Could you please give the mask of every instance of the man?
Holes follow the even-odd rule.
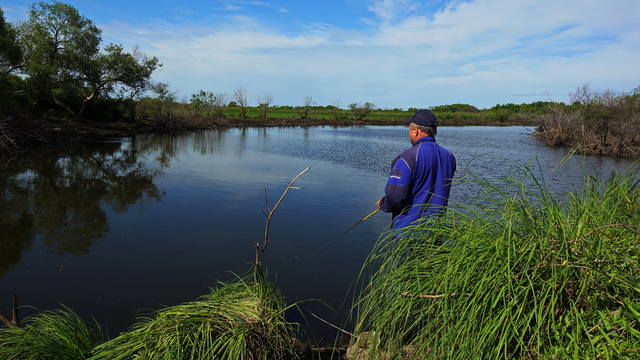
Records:
[[[437,217],[443,215],[448,202],[451,184],[456,168],[456,159],[448,150],[436,143],[435,138],[438,123],[434,114],[428,110],[418,110],[412,117],[403,123],[408,126],[409,136],[412,147],[406,150],[393,160],[390,174],[385,189],[385,194],[377,203],[378,208],[385,212],[391,212],[393,217],[393,228],[398,229],[414,223],[419,219],[425,217]]]

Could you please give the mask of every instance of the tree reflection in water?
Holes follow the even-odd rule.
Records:
[[[132,205],[143,199],[160,200],[161,194],[153,179],[170,161],[175,152],[175,143],[149,138],[144,138],[125,143],[101,143],[53,154],[42,155],[35,157],[7,160],[0,170],[0,277],[19,263],[23,252],[31,248],[36,239],[41,239],[48,251],[55,253],[81,254],[88,253],[93,243],[108,234],[109,228],[106,211],[125,212]],[[147,164],[156,164],[153,168]]]

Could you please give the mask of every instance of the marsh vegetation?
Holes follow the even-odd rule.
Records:
[[[600,154],[636,158],[640,157],[640,87],[629,93],[621,93],[610,91],[596,91],[584,85],[571,95],[571,106],[550,106],[549,111],[544,117],[544,123],[537,131],[537,135],[550,145],[561,146],[573,146],[578,153],[591,154]]]

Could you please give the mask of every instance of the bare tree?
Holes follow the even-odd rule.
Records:
[[[335,100],[332,105],[333,106],[332,111],[333,118],[335,121],[339,121],[341,119],[340,108],[340,102],[339,100]]]
[[[312,98],[311,96],[305,96],[303,105],[300,112],[300,118],[302,119],[306,119],[308,118],[312,108],[315,104],[315,102]]]
[[[226,93],[221,92],[215,94],[212,104],[212,107],[214,115],[217,120],[221,120],[224,119],[225,115],[225,108],[227,100],[228,97]]]
[[[271,95],[265,95],[263,96],[258,98],[259,106],[259,116],[261,120],[265,121],[267,120],[268,110],[273,100]]]
[[[233,94],[233,98],[237,105],[240,107],[242,120],[243,119],[247,119],[248,103],[246,91],[244,88],[239,88],[235,89]]]

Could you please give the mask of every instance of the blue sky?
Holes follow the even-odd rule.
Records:
[[[550,100],[566,101],[570,92],[586,82],[594,88],[628,91],[640,85],[640,71],[637,63],[640,52],[640,0],[470,0],[382,0],[286,1],[219,0],[197,1],[138,0],[86,1],[68,1],[103,29],[104,43],[115,42],[130,48],[136,46],[149,55],[157,56],[164,65],[154,78],[167,82],[183,97],[202,89],[230,94],[237,88],[245,89],[252,104],[262,96],[271,95],[275,104],[301,105],[305,96],[311,96],[319,104],[371,102],[380,107],[419,107],[460,102],[486,107],[499,103]],[[15,22],[25,19],[31,1],[2,0],[0,4],[9,20]]]

